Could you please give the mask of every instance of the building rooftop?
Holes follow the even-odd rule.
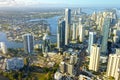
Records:
[[[47,33],[46,33],[43,38],[43,40],[47,40],[50,39]]]

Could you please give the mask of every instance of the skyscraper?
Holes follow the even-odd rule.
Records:
[[[65,44],[65,21],[63,19],[61,22],[60,20],[58,24],[57,35],[57,46],[58,48],[62,48]]]
[[[25,53],[33,53],[34,45],[34,37],[30,34],[27,34],[23,35],[23,37],[24,49]]]
[[[103,26],[102,35],[102,40],[101,51],[103,55],[106,55],[107,51],[108,39],[109,34],[110,22],[110,18],[105,18]]]
[[[91,49],[93,44],[96,42],[96,32],[89,32],[89,37],[88,48],[89,55],[91,50],[92,51],[92,49]]]
[[[7,47],[5,43],[6,42],[0,42],[0,48],[3,54],[6,54],[7,52]]]
[[[73,23],[73,29],[72,40],[76,40],[77,38],[77,33],[76,35],[77,32],[76,27],[77,29],[77,24],[75,23]]]
[[[118,53],[114,54],[110,54],[109,57],[107,68],[106,76],[107,74],[107,76],[111,76],[115,78],[115,80],[119,80],[120,78],[120,54]]]
[[[71,75],[72,77],[74,74],[74,65],[70,64],[67,64],[67,69],[68,67],[67,72],[67,73]]]
[[[44,52],[42,53],[46,53],[49,52],[51,48],[51,44],[50,39],[47,33],[46,33],[43,38],[43,44],[42,48],[43,47],[42,51]]]
[[[71,28],[70,26],[71,24],[71,10],[67,8],[66,10],[65,8],[65,45],[68,45],[70,38],[71,32],[70,34],[71,30],[70,32]]]
[[[96,12],[93,12],[92,16],[91,17],[92,20],[96,21],[97,16]]]
[[[92,50],[90,54],[90,59],[89,66],[89,70],[98,71],[99,67],[99,63],[100,55],[100,46],[97,44],[93,44],[92,46]]]
[[[81,14],[82,12],[82,8],[79,8],[78,10],[78,14]]]
[[[79,18],[79,41],[82,42],[84,41],[84,30],[85,32],[84,27],[82,23],[82,18]]]
[[[59,66],[60,67],[60,71],[61,73],[65,73],[66,71],[66,63],[65,62],[61,62]]]

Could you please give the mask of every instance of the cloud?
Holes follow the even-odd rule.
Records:
[[[11,6],[16,4],[16,1],[14,0],[0,0],[0,6]]]
[[[15,7],[43,7],[50,6],[51,7],[56,6],[60,5],[58,6],[67,5],[67,4],[62,3],[64,2],[59,2],[59,3],[55,1],[56,2],[52,1],[49,1],[47,2],[43,0],[0,0],[0,7],[10,7],[8,6],[12,7],[10,6]]]
[[[3,6],[7,6],[7,7],[11,6],[15,7],[14,6],[16,7],[17,5],[17,7],[22,6],[32,6],[45,5],[53,5],[58,3],[54,2],[47,2],[49,3],[38,1],[40,0],[0,0],[0,7]]]
[[[12,6],[12,7],[26,6],[27,5],[27,2],[26,2],[27,0],[0,0],[0,7],[9,7],[9,6]],[[28,0],[29,1],[29,0]]]
[[[13,0],[0,0],[1,5],[2,4],[7,3],[15,3],[17,1]]]
[[[9,0],[7,0],[0,0],[0,2],[5,2]]]

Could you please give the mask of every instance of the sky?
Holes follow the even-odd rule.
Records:
[[[34,6],[39,7],[63,7],[61,6],[66,7],[119,7],[120,5],[120,0],[0,0],[0,7],[36,7]]]

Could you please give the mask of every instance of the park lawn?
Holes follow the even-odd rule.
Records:
[[[38,80],[46,80],[48,76],[47,73],[38,73],[34,72],[31,74],[33,77],[37,77]]]

